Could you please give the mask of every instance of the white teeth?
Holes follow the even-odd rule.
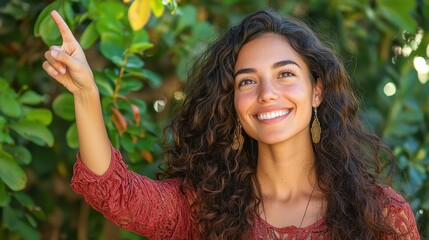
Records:
[[[257,118],[260,120],[264,120],[276,118],[282,116],[283,116],[289,113],[289,110],[280,110],[282,111],[277,111],[265,113],[259,114],[258,113]]]

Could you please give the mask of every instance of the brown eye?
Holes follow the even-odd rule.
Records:
[[[255,81],[250,79],[244,79],[240,81],[239,86],[239,87],[252,84],[256,82]]]
[[[281,72],[279,76],[279,78],[288,77],[295,76],[295,74],[290,71],[284,71],[286,72]]]

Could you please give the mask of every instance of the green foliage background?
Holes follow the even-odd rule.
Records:
[[[50,10],[57,9],[66,20],[85,50],[101,93],[104,115],[108,132],[114,146],[121,149],[127,162],[134,171],[153,177],[162,161],[162,148],[160,144],[163,126],[182,98],[181,87],[186,81],[186,73],[194,58],[224,29],[254,10],[271,7],[284,14],[299,17],[313,27],[342,56],[363,104],[362,118],[367,122],[368,127],[381,136],[393,150],[398,160],[393,182],[395,188],[412,204],[422,237],[429,236],[429,97],[428,72],[419,75],[412,64],[418,55],[429,62],[429,0],[287,0],[249,0],[161,1],[152,0],[152,17],[143,30],[133,31],[127,17],[128,4],[117,0],[72,0],[12,0],[0,2],[0,239],[144,239],[139,236],[116,227],[86,205],[69,187],[77,146],[72,97],[42,71],[43,54],[50,45],[59,43],[59,34],[49,17]],[[387,96],[383,91],[387,83],[393,83],[396,87],[395,95]],[[121,117],[126,121],[126,129],[117,124]]]

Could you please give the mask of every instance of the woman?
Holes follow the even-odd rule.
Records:
[[[308,27],[294,19],[285,19],[270,11],[260,11],[250,15],[215,41],[199,59],[189,75],[192,84],[182,107],[169,126],[173,134],[173,141],[166,151],[164,180],[154,181],[127,170],[119,152],[111,147],[106,133],[96,86],[82,50],[65,23],[56,12],[51,13],[63,37],[63,46],[52,46],[45,56],[47,60],[43,65],[44,69],[74,95],[80,148],[71,187],[83,196],[90,205],[120,226],[153,239],[420,239],[410,205],[389,187],[379,184],[380,156],[388,152],[378,137],[364,131],[357,117],[359,105],[350,88],[348,75],[333,51],[323,45]]]

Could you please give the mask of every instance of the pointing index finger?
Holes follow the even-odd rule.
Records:
[[[67,24],[59,14],[57,11],[53,10],[51,13],[51,15],[57,26],[59,30],[63,40],[63,42],[75,42],[76,40]]]

